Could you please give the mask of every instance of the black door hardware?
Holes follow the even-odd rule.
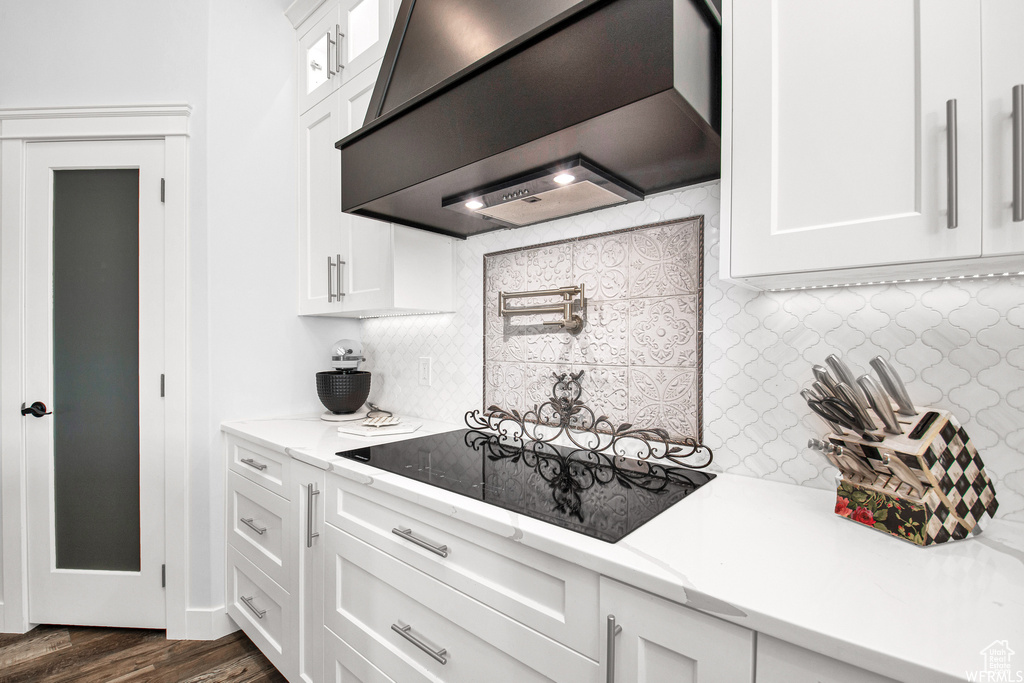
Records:
[[[31,415],[38,418],[43,416],[52,414],[52,412],[48,412],[45,404],[38,401],[31,404],[31,406],[26,407],[23,402],[21,412],[22,416]]]

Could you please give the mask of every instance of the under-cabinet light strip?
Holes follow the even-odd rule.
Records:
[[[860,286],[906,284],[923,282],[968,280],[973,279],[1024,276],[1024,271],[1014,273],[1010,272],[939,277],[884,280],[843,284],[834,284],[776,288],[770,288],[765,291],[774,292],[801,291],[806,290],[840,288]]]
[[[421,312],[406,312],[358,316],[358,319],[371,319],[378,318],[401,317],[432,315],[436,315],[445,314],[445,311],[423,311]]]

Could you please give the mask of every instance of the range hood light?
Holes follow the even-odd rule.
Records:
[[[569,160],[564,160],[554,166],[509,179],[498,185],[485,188],[471,188],[466,192],[441,200],[443,208],[485,220],[490,219],[511,227],[519,227],[632,201],[642,200],[644,194],[580,157]]]

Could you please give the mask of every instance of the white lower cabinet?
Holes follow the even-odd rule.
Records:
[[[227,613],[280,672],[285,673],[293,670],[296,652],[292,637],[294,630],[294,605],[290,595],[229,544],[227,552]]]
[[[291,683],[754,683],[756,642],[756,683],[886,683],[890,680],[664,599],[514,541],[501,534],[326,471],[238,437],[228,436],[226,589],[228,614]]]
[[[323,605],[324,583],[324,514],[323,493],[325,486],[325,471],[302,462],[291,461],[291,478],[293,490],[291,505],[291,523],[296,530],[298,543],[294,545],[296,576],[292,592],[297,621],[294,636],[297,658],[296,680],[306,683],[319,683],[324,680],[323,658],[324,638],[324,609]]]
[[[328,683],[393,683],[395,682],[329,629],[324,627],[324,680]]]
[[[820,654],[762,634],[758,636],[757,655],[757,683],[898,683],[893,679],[884,677]]]
[[[601,613],[605,621],[606,646],[604,656],[605,666],[613,669],[605,679],[611,683],[754,683],[755,632],[704,614],[612,580],[602,577],[600,588]]]
[[[562,647],[491,611],[486,607],[339,529],[327,525],[328,566],[325,599],[328,610],[324,617],[328,628],[394,680],[403,682],[434,681],[477,683],[530,683],[597,680],[585,670],[552,663],[544,650]],[[548,669],[548,676],[533,667]],[[505,650],[515,651],[517,658]]]

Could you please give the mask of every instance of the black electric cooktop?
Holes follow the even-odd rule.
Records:
[[[543,443],[505,439],[492,432],[466,429],[342,452],[338,455],[596,538],[614,543],[712,479],[714,474],[652,463],[628,461],[587,450],[566,448]]]

